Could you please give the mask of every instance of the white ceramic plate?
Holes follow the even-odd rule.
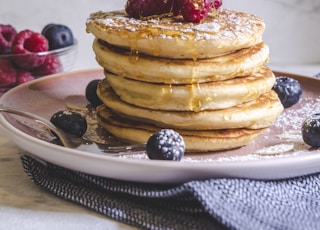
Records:
[[[293,177],[316,172],[320,172],[320,150],[311,150],[302,141],[299,133],[301,124],[304,117],[320,108],[320,99],[318,92],[320,85],[320,81],[316,79],[300,76],[285,74],[299,80],[303,88],[303,97],[300,103],[286,110],[275,123],[270,130],[261,136],[248,146],[230,151],[192,155],[186,155],[181,162],[159,161],[147,159],[144,154],[137,154],[124,157],[118,157],[95,154],[78,150],[70,149],[41,140],[20,128],[15,121],[16,117],[6,114],[0,114],[0,120],[1,128],[6,135],[21,148],[32,155],[43,160],[71,169],[95,175],[116,179],[140,182],[163,183],[178,183],[196,179],[224,177],[235,177],[259,179],[276,179]],[[0,103],[32,112],[47,118],[60,109],[65,109],[66,102],[84,105],[88,104],[84,95],[86,84],[93,79],[103,78],[102,70],[98,69],[59,74],[30,82],[12,89],[0,98]],[[286,153],[280,153],[278,147],[275,155],[267,155],[266,150],[256,154],[256,150],[261,150],[268,146],[278,145],[286,144],[286,146],[294,146],[294,150]],[[283,73],[275,73],[278,75]]]

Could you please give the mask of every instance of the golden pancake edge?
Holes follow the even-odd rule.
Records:
[[[207,17],[199,23],[191,23],[170,15],[144,19],[129,18],[124,11],[103,12],[101,11],[91,14],[86,23],[86,31],[94,35],[93,49],[98,64],[104,68],[105,77],[98,86],[97,94],[104,104],[98,108],[97,113],[99,124],[116,137],[124,142],[145,143],[152,134],[162,129],[173,129],[183,135],[188,151],[203,152],[232,149],[251,143],[256,137],[269,128],[284,109],[277,95],[272,89],[275,79],[271,70],[263,65],[269,60],[269,47],[263,42],[262,37],[265,27],[263,20],[255,15],[221,8]]]
[[[208,130],[210,131],[195,131],[181,130],[177,129],[176,131],[183,136],[186,146],[186,152],[206,152],[222,150],[233,149],[249,144],[259,135],[267,129],[244,129]],[[98,110],[97,113],[99,124],[120,140],[129,143],[146,143],[150,136],[154,133],[160,130],[160,128],[156,126],[126,119],[115,114],[105,106],[101,106]]]
[[[138,107],[123,101],[116,95],[111,87],[102,87],[98,85],[97,94],[106,106],[119,115],[133,120],[148,123],[163,128],[167,128],[189,130],[196,130],[231,129],[242,128],[257,129],[269,127],[284,109],[277,95],[273,90],[269,90],[267,93],[263,94],[255,100],[244,103],[230,108],[218,110],[207,110],[198,112],[188,111],[175,111],[155,110]]]
[[[268,67],[263,66],[251,75],[246,77],[239,77],[228,80],[193,84],[181,84],[177,85],[165,84],[157,84],[133,80],[105,71],[105,78],[99,85],[101,92],[103,87],[109,87],[109,84],[117,95],[124,101],[135,106],[157,110],[184,111],[193,111],[197,112],[205,110],[212,110],[223,109],[235,106],[256,99],[261,95],[270,90],[273,86],[275,81],[275,77],[273,73]]]
[[[153,18],[146,20],[141,20],[128,17],[124,11],[118,11],[106,12],[100,11],[91,14],[86,22],[86,31],[93,34],[95,37],[115,46],[125,47],[132,51],[162,57],[173,59],[201,59],[214,57],[223,55],[230,52],[255,45],[262,41],[262,35],[265,29],[265,25],[262,19],[252,14],[225,9],[220,9],[215,14],[211,14],[199,23],[191,23],[178,18],[171,17],[157,18]]]
[[[252,74],[255,70],[263,65],[269,59],[269,47],[263,42],[257,44],[248,48],[244,48],[222,56],[198,60],[158,58],[158,57],[141,54],[133,57],[130,51],[111,46],[96,39],[93,44],[93,49],[95,53],[97,62],[106,70],[115,74],[137,80],[156,83],[177,84],[186,84],[225,80],[241,76],[246,76]]]

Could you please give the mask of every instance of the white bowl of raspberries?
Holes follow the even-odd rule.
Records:
[[[0,24],[0,96],[8,90],[18,85],[34,79],[54,74],[72,69],[75,61],[77,49],[77,42],[74,38],[71,29],[65,25],[59,24],[49,24],[45,26],[41,32],[36,32],[30,29],[26,29],[19,32],[11,25]]]

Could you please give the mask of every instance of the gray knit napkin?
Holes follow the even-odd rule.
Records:
[[[94,210],[116,220],[136,227],[140,229],[204,229],[263,229],[296,230],[320,229],[320,174],[315,174],[284,180],[270,181],[243,179],[227,178],[192,181],[180,184],[148,184],[123,181],[94,176],[64,168],[48,163],[40,162],[27,155],[22,155],[21,159],[26,173],[36,185],[62,198]]]

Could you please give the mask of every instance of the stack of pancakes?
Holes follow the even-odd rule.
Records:
[[[263,64],[268,60],[269,54],[268,46],[263,42],[262,37],[265,27],[262,19],[250,14],[223,9],[208,16],[198,24],[187,22],[180,18],[168,16],[160,18],[151,18],[143,20],[129,18],[124,11],[104,12],[98,12],[91,14],[87,21],[87,31],[95,36],[93,47],[97,61],[104,69],[106,77],[99,84],[97,92],[104,105],[98,109],[99,123],[115,136],[123,141],[137,143],[145,143],[152,134],[164,128],[174,129],[184,137],[187,151],[199,152],[222,150],[235,148],[248,144],[273,123],[282,111],[283,107],[276,94],[272,89],[275,81],[275,75]]]

